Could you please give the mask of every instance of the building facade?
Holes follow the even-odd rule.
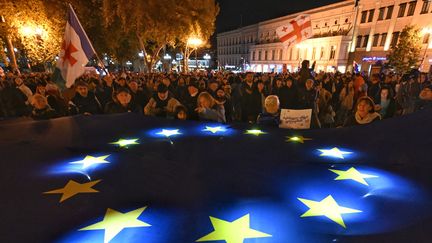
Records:
[[[422,68],[425,72],[431,64],[432,58],[432,42],[430,37],[432,30],[432,9],[430,0],[413,1],[401,0],[360,0],[356,8],[354,0],[348,0],[270,20],[224,33],[218,34],[217,39],[219,67],[233,66],[257,72],[281,72],[284,66],[290,71],[295,71],[303,60],[316,61],[315,71],[337,71],[344,72],[352,69],[353,61],[359,64],[362,71],[369,71],[372,65],[378,61],[386,61],[387,54],[398,41],[400,31],[407,25],[415,25],[422,30],[423,45],[422,60],[424,56]],[[313,36],[299,44],[290,46],[280,42],[276,33],[276,29],[295,17],[306,14],[311,17],[313,32]]]

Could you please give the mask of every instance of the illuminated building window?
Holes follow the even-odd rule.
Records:
[[[385,19],[384,18],[385,8],[383,7],[379,9],[378,21],[381,20]]]
[[[315,60],[316,58],[316,47],[313,47],[312,54],[312,58],[310,59]]]
[[[366,21],[367,15],[367,11],[362,11],[361,19],[361,23],[365,23]]]
[[[268,51],[265,51],[264,57],[266,61],[267,59],[268,61]]]
[[[261,61],[262,59],[262,53],[260,50],[258,53],[258,60]]]
[[[394,32],[392,36],[391,46],[394,47],[396,46],[398,42],[399,36],[400,33],[398,32]]]
[[[420,14],[427,14],[429,11],[430,6],[431,2],[431,0],[423,0],[423,3],[422,8]]]
[[[381,46],[385,46],[385,44],[387,37],[387,33],[383,33],[381,37],[380,47]]]
[[[255,61],[255,54],[256,54],[254,50],[252,53],[252,60]]]
[[[321,47],[320,56],[320,60],[322,60],[323,59],[325,50],[324,47]]]
[[[283,49],[279,50],[279,60],[282,60],[283,58],[283,50],[281,50]]]
[[[417,1],[413,1],[409,3],[409,6],[407,16],[413,16],[415,11]]]
[[[367,47],[369,39],[369,35],[365,35],[364,38],[363,44],[362,47],[365,48]]]
[[[356,48],[360,48],[361,46],[362,37],[361,35],[357,36],[356,47]]]
[[[403,3],[399,5],[399,10],[398,15],[399,19],[400,17],[404,17],[406,9],[407,3]]]
[[[373,9],[371,10],[369,10],[369,15],[368,22],[372,22],[374,17],[375,10]]]
[[[272,60],[275,60],[276,52],[275,50],[272,50]]]
[[[378,44],[380,34],[375,34],[373,38],[373,45],[371,46],[376,47],[378,46]]]
[[[393,12],[394,8],[394,5],[390,6],[387,8],[387,14],[386,19],[391,19],[392,17]]]
[[[336,50],[336,46],[331,46],[330,56],[330,60],[334,60],[335,58]]]

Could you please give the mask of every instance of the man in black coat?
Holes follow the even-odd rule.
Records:
[[[76,110],[77,115],[78,114],[83,114],[87,115],[98,114],[102,113],[102,110],[101,105],[97,98],[93,92],[89,92],[87,83],[80,81],[75,84],[75,87],[76,93],[73,99],[72,100],[73,106]]]
[[[241,87],[241,120],[244,122],[255,123],[257,116],[261,113],[262,109],[261,93],[259,91],[256,85],[253,80],[253,74],[249,72],[246,76],[245,80]]]

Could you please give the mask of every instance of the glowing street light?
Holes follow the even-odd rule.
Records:
[[[170,60],[173,58],[168,54],[169,53],[165,54],[163,58],[165,59],[163,60]]]
[[[202,57],[206,60],[210,60],[211,58],[212,57],[208,54],[206,54]]]
[[[195,49],[195,58],[196,68],[198,68],[197,51],[198,48],[204,44],[204,41],[201,39],[197,37],[192,36],[190,37],[189,37],[187,41],[187,45],[192,48]]]

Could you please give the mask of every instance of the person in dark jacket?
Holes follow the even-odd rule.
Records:
[[[381,89],[380,78],[378,74],[373,74],[371,80],[371,84],[369,85],[367,95],[372,98],[375,103],[378,104],[379,104]]]
[[[397,107],[396,106],[396,102],[394,98],[393,99],[394,96],[390,87],[385,86],[381,88],[380,96],[377,100],[377,105],[375,106],[375,110],[381,115],[382,119],[385,119],[393,117],[396,112]]]
[[[3,102],[3,106],[7,117],[17,117],[28,116],[31,110],[27,105],[26,102],[28,101],[28,97],[11,83],[6,81],[4,81],[3,86],[4,84],[3,89],[1,92],[1,98]]]
[[[102,113],[102,110],[101,105],[94,93],[90,92],[89,92],[87,83],[83,82],[77,82],[75,86],[76,93],[74,97],[71,101],[73,107],[76,111],[72,113],[74,113],[87,115],[98,114]]]
[[[312,111],[311,127],[314,128],[319,128],[322,126],[321,125],[318,118],[318,106],[317,101],[318,103],[319,92],[315,89],[314,85],[314,81],[312,79],[308,79],[303,87],[299,89],[299,99],[298,108],[301,109],[311,109]]]
[[[262,109],[261,93],[260,93],[256,84],[254,84],[253,77],[253,73],[247,73],[245,81],[242,85],[241,90],[241,119],[243,122],[256,123],[256,118]]]
[[[31,103],[33,107],[34,107],[32,111],[31,116],[34,120],[46,120],[58,117],[58,115],[55,110],[52,109],[49,105],[47,99],[43,95],[39,94],[35,94],[31,99]]]
[[[419,98],[419,99],[416,104],[415,111],[423,110],[428,109],[432,109],[432,85],[428,85],[430,86],[425,86],[420,93]]]
[[[346,127],[358,125],[363,125],[375,122],[381,120],[381,118],[380,114],[376,113],[374,109],[375,106],[373,101],[370,97],[364,96],[360,98],[359,98],[357,102],[357,109],[355,113],[347,118],[344,124],[344,127]]]
[[[279,98],[275,95],[269,95],[265,100],[265,112],[259,114],[257,118],[257,124],[262,125],[269,126],[278,127],[280,122],[280,109],[279,111],[280,105]]]
[[[195,110],[198,114],[200,120],[205,121],[211,121],[224,123],[226,122],[224,106],[217,103],[213,97],[212,95],[207,92],[202,92],[198,97],[198,105],[196,109]]]
[[[129,89],[123,88],[119,88],[115,93],[114,99],[115,100],[108,103],[105,108],[105,113],[108,114],[126,113],[130,112],[137,113],[142,113],[142,108],[137,104],[132,102],[132,97],[130,93]]]
[[[132,96],[132,100],[131,102],[140,106],[140,107],[144,107],[148,102],[149,101],[151,96],[147,96],[147,95],[143,90],[139,89],[139,87],[138,83],[134,80],[133,80],[129,82],[128,87],[129,85],[130,95]]]
[[[227,123],[231,123],[233,120],[233,113],[234,113],[233,109],[233,105],[230,98],[226,95],[224,90],[221,88],[216,91],[216,99],[215,97],[216,103],[217,103],[224,106],[225,112],[226,121]]]
[[[280,103],[280,107],[283,109],[295,109],[297,108],[298,96],[298,91],[296,87],[294,87],[292,79],[287,79],[285,85],[280,89],[278,97],[279,97]]]
[[[187,110],[187,116],[189,120],[195,120],[195,121],[199,120],[198,114],[194,111],[197,107],[198,98],[199,94],[199,90],[195,84],[196,83],[190,83],[188,86],[187,90],[187,94],[185,96],[182,100]]]

